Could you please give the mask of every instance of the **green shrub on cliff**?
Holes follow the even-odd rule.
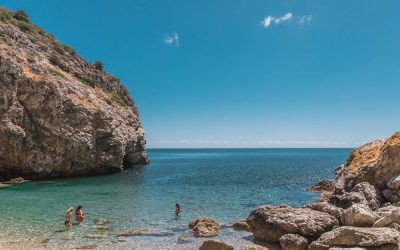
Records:
[[[29,32],[34,31],[34,27],[31,24],[24,21],[19,21],[18,23],[18,27],[24,32]]]
[[[30,55],[27,59],[28,62],[32,64],[33,63],[35,62],[35,59],[31,56]]]
[[[113,94],[112,92],[110,99],[115,102],[122,106],[125,106],[123,107],[127,106],[127,103],[125,101],[118,93],[114,92]]]
[[[66,45],[63,45],[65,50],[66,51],[71,55],[76,55],[76,51],[72,48]]]
[[[25,11],[21,10],[17,10],[14,14],[14,18],[18,20],[23,21],[28,23],[29,22],[29,18],[27,13]]]
[[[94,65],[97,70],[103,71],[104,67],[102,62],[98,60],[97,60]]]
[[[63,57],[62,59],[59,55],[53,54],[52,54],[49,59],[49,62],[55,66],[57,66],[61,69],[66,72],[70,72],[70,68],[63,62]]]
[[[0,21],[6,22],[7,21],[11,19],[12,17],[11,13],[10,12],[3,9],[0,9]]]
[[[49,72],[53,75],[55,76],[59,76],[63,78],[64,78],[64,75],[59,71],[53,68],[48,68]]]
[[[54,50],[58,52],[58,53],[62,55],[63,53],[64,55],[64,46],[60,43],[58,41],[54,41],[53,46]]]

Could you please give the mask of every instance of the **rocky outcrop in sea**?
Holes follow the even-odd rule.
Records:
[[[113,172],[139,164],[147,163],[144,133],[138,115],[138,111],[125,88],[118,79],[106,73],[101,62],[90,63],[81,58],[73,49],[57,41],[53,36],[32,23],[23,11],[12,12],[0,7],[0,181],[20,176],[31,179],[100,174]]]
[[[316,202],[308,204],[301,208],[292,208],[286,205],[282,205],[274,207],[268,205],[262,206],[252,211],[246,220],[256,240],[270,242],[279,242],[283,249],[299,249],[319,250],[356,248],[357,249],[399,249],[400,238],[400,131],[387,139],[372,142],[353,150],[346,163],[336,170],[336,180],[323,180],[308,190],[320,193],[320,198]]]

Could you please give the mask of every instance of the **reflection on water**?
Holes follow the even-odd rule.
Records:
[[[188,234],[186,225],[190,221],[202,215],[213,217],[224,225],[246,217],[252,209],[260,205],[285,203],[298,207],[316,198],[315,194],[305,192],[306,188],[321,179],[333,177],[334,168],[344,162],[350,150],[346,149],[201,149],[191,150],[171,149],[169,150],[149,150],[151,164],[144,167],[134,168],[114,175],[32,182],[0,190],[0,225],[1,229],[0,238],[2,242],[12,237],[16,240],[25,240],[38,243],[49,238],[47,244],[60,244],[64,246],[73,246],[77,244],[95,244],[104,248],[116,246],[129,249],[133,246],[152,249],[157,243],[171,249],[181,248],[177,242],[180,236]],[[82,225],[75,225],[71,231],[65,231],[63,225],[65,210],[71,206],[76,207],[82,204],[87,219]],[[164,234],[122,238],[116,234],[131,229],[143,229],[150,228],[163,230]],[[221,237],[225,240],[229,239],[236,245],[245,244],[248,233],[234,231],[230,228],[224,228]],[[107,218],[110,222],[106,229],[96,227],[95,220],[99,218]],[[183,249],[194,247],[199,243],[199,239],[192,239],[191,243],[185,243]],[[180,217],[175,216],[175,203],[180,203],[182,211]]]

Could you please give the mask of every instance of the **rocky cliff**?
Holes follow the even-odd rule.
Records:
[[[62,44],[51,35],[32,23],[24,12],[20,11],[14,13],[0,7],[0,180],[18,176],[30,178],[44,178],[99,174],[114,172],[134,165],[147,163],[144,134],[138,115],[138,111],[126,90],[118,79],[104,72],[101,63],[92,64],[84,60],[71,48]]]
[[[396,250],[400,249],[400,131],[388,138],[372,142],[355,149],[351,153],[346,163],[336,170],[336,180],[323,180],[308,190],[321,192],[319,200],[306,205],[302,208],[294,208],[284,205],[274,207],[266,205],[252,211],[247,220],[255,238],[262,241],[279,242],[283,249],[314,250],[347,249],[391,249]]]

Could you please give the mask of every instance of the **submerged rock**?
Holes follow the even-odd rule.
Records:
[[[10,17],[0,19],[0,32],[4,38],[0,40],[0,181],[20,176],[35,179],[110,173],[139,164],[147,163],[144,134],[138,115],[138,111],[129,95],[127,90],[118,79],[97,68],[92,64],[83,60],[74,50],[62,44],[39,27],[28,21],[32,32],[20,29],[18,24],[22,22],[14,18],[12,12],[0,7],[1,15]]]
[[[103,226],[108,224],[110,223],[109,219],[105,218],[100,218],[95,220],[95,224],[99,226]]]
[[[110,236],[108,233],[96,233],[94,234],[87,234],[82,237],[85,238],[94,239],[99,238],[106,238]]]
[[[157,229],[133,229],[122,233],[117,234],[117,236],[122,236],[126,237],[133,236],[152,235],[156,235],[161,233],[161,231]]]
[[[231,246],[221,241],[213,240],[206,240],[208,241],[204,241],[202,245],[200,246],[199,250],[231,250],[235,249]]]
[[[213,219],[205,217],[200,217],[200,218],[196,220],[189,223],[189,227],[192,231],[195,236],[200,237],[212,237],[218,235],[220,227],[218,223]]]
[[[97,247],[97,245],[92,244],[90,245],[83,245],[72,248],[74,249],[96,249]]]
[[[248,224],[246,220],[240,220],[240,221],[233,223],[233,228],[237,230],[242,230],[246,231],[251,232],[251,228],[249,224]]]
[[[366,247],[374,249],[380,249],[381,247],[385,249],[398,249],[398,244],[400,241],[400,236],[399,232],[393,229],[389,228],[370,228],[356,227],[344,226],[335,229],[329,232],[325,233],[317,240],[311,243],[308,250],[326,250],[332,247]]]
[[[268,205],[257,208],[256,210],[252,211],[247,220],[252,229],[253,234],[256,239],[263,241],[278,242],[281,237],[286,234],[298,234],[306,238],[317,238],[325,232],[330,230],[339,224],[338,220],[334,217],[332,215],[307,208],[294,208],[284,205],[274,207]]]
[[[190,237],[186,236],[180,236],[177,241],[178,244],[185,244],[189,243],[193,241]]]

